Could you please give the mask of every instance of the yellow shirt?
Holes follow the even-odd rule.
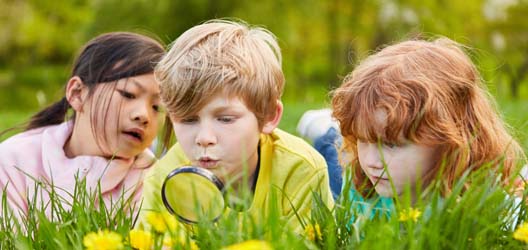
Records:
[[[312,203],[312,192],[318,192],[328,207],[332,208],[334,204],[329,185],[329,179],[325,160],[315,149],[303,140],[276,128],[272,134],[260,134],[260,167],[252,203],[247,212],[255,218],[265,219],[268,214],[269,201],[272,190],[276,190],[275,195],[279,211],[290,227],[298,231],[301,225],[295,214],[295,209],[306,222],[310,215]],[[180,145],[176,143],[150,170],[144,180],[143,203],[139,218],[139,224],[144,224],[146,213],[150,211],[160,212],[167,211],[163,204],[161,196],[161,187],[167,175],[173,170],[191,163],[184,154]]]

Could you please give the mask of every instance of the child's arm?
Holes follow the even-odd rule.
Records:
[[[138,216],[138,220],[135,225],[136,228],[140,227],[147,230],[150,229],[146,219],[148,212],[158,212],[156,213],[168,212],[163,203],[161,195],[161,188],[165,179],[170,172],[176,168],[181,166],[186,160],[180,147],[179,144],[177,144],[171,148],[164,157],[163,157],[151,167],[145,177],[143,185],[142,202],[140,212]]]

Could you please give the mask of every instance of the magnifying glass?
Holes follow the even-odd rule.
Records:
[[[193,224],[203,220],[216,221],[221,217],[226,207],[226,203],[224,199],[224,186],[221,180],[210,171],[206,169],[190,166],[180,168],[176,169],[169,173],[162,185],[162,199],[165,206],[169,212],[177,216],[179,220],[185,223]]]

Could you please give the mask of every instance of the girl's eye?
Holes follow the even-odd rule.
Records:
[[[217,119],[221,122],[226,123],[230,123],[234,121],[234,117],[232,116],[221,116]]]
[[[154,111],[159,112],[161,111],[159,110],[161,110],[159,105],[153,105],[152,107]]]
[[[122,90],[118,90],[121,95],[125,98],[130,99],[134,99],[135,97],[135,95],[129,92]]]
[[[388,148],[391,148],[392,149],[398,146],[397,144],[389,142],[385,142],[383,145]]]

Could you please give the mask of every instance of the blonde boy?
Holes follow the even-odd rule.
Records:
[[[309,145],[302,140],[277,128],[283,112],[283,106],[280,100],[284,84],[280,49],[273,34],[264,29],[250,27],[243,23],[221,20],[213,20],[187,30],[172,45],[170,50],[157,67],[156,75],[161,84],[162,100],[165,104],[178,141],[154,167],[145,181],[143,211],[140,217],[144,217],[145,211],[164,211],[161,195],[161,185],[168,173],[181,166],[192,165],[208,169],[224,181],[234,182],[234,187],[249,186],[253,193],[252,204],[247,212],[258,217],[266,214],[272,190],[278,190],[278,205],[283,217],[292,228],[299,229],[300,225],[294,211],[298,211],[299,215],[306,218],[310,213],[313,192],[319,193],[326,204],[331,207],[334,202],[330,193],[325,160]],[[242,173],[248,171],[247,183],[243,183]]]

